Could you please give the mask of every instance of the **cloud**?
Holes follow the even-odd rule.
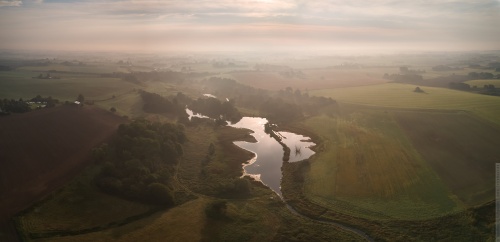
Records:
[[[212,0],[170,0],[166,1],[152,0],[101,1],[93,0],[46,0],[41,4],[34,4],[37,0],[23,1],[0,1],[0,5],[6,3],[17,8],[0,8],[0,48],[28,46],[42,48],[87,48],[170,49],[183,48],[187,49],[230,48],[238,49],[265,48],[329,48],[334,45],[339,48],[371,46],[396,46],[416,48],[494,48],[500,46],[500,32],[496,26],[500,19],[499,2],[490,0],[465,1],[453,0],[429,0],[409,1],[379,0],[365,1],[357,0],[347,1],[333,0],[329,1],[283,0]]]
[[[20,0],[0,0],[0,7],[3,7],[14,6],[18,7],[22,5],[22,1]]]

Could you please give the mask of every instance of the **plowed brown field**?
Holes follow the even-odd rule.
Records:
[[[125,123],[126,119],[117,116],[107,111],[88,106],[82,107],[70,105],[64,105],[59,107],[34,111],[23,114],[15,114],[0,118],[0,227],[5,224],[9,218],[67,182],[84,167],[90,162],[91,149],[110,138],[120,123]]]

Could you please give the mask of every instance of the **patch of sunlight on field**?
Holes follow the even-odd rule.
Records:
[[[135,118],[144,115],[144,113],[142,109],[143,105],[142,99],[137,91],[131,90],[132,91],[127,91],[123,93],[117,93],[114,98],[108,99],[101,101],[95,101],[95,105],[99,106],[107,110],[109,110],[114,107],[116,109],[116,113],[120,115],[125,115],[131,118]]]
[[[208,200],[200,198],[162,212],[160,212],[146,218],[116,228],[108,229],[103,231],[74,236],[56,237],[47,239],[33,240],[35,241],[68,242],[77,242],[118,241],[122,242],[137,241],[144,241],[145,237],[149,242],[177,241],[181,242],[188,241],[200,241],[202,238],[202,231],[205,225],[205,215],[204,210]]]
[[[471,87],[476,86],[479,88],[483,88],[485,84],[486,85],[493,85],[497,88],[500,88],[500,79],[482,79],[480,80],[474,80],[466,81],[465,83],[469,84]]]
[[[311,118],[305,121],[306,126],[323,139],[319,147],[320,152],[312,158],[311,167],[306,179],[305,194],[314,201],[328,208],[348,214],[378,219],[390,218],[407,219],[422,219],[439,216],[461,210],[463,206],[455,199],[436,174],[426,163],[412,146],[410,142],[399,129],[397,124],[388,113],[378,111],[358,111],[344,112],[343,117],[333,117],[321,116]],[[386,206],[393,203],[395,206]]]
[[[500,125],[500,97],[484,95],[442,88],[428,87],[421,87],[425,93],[419,93],[413,92],[416,85],[393,83],[380,84],[367,86],[319,90],[309,91],[310,95],[330,97],[341,102],[377,106],[403,108],[427,109],[463,110],[476,114],[480,117]]]

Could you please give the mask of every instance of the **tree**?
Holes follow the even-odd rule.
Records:
[[[420,93],[424,93],[424,92],[421,88],[417,86],[414,91],[415,92]]]
[[[115,113],[117,111],[115,107],[111,107],[110,110],[111,112]]]
[[[147,189],[151,200],[153,202],[167,206],[171,206],[174,205],[174,198],[172,193],[168,188],[168,187],[160,183],[153,183],[149,185],[148,185]]]
[[[205,209],[205,213],[208,218],[215,219],[222,219],[226,217],[227,211],[227,202],[222,200],[218,200],[220,201],[215,201],[207,205],[207,206]]]
[[[81,103],[83,103],[85,99],[83,95],[81,94],[79,94],[77,98],[77,102],[78,101]]]

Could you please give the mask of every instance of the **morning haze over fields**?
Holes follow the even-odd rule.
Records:
[[[0,0],[0,241],[446,241],[492,241],[496,240],[496,166],[500,160],[500,0],[344,1],[254,0],[179,1]]]

